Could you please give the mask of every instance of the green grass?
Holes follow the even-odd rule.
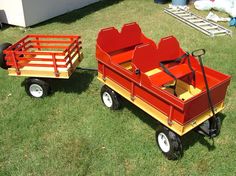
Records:
[[[235,165],[236,161],[236,115],[236,74],[235,70],[236,62],[236,43],[235,28],[231,28],[234,33],[233,37],[224,37],[210,38],[199,32],[185,25],[163,12],[164,5],[153,4],[153,0],[126,0],[124,1],[104,1],[50,20],[30,28],[23,29],[19,27],[7,27],[0,31],[0,42],[15,42],[27,34],[33,33],[52,34],[78,34],[83,36],[83,50],[85,58],[80,66],[87,67],[96,67],[95,52],[96,36],[101,28],[112,26],[120,27],[125,23],[137,21],[146,35],[156,41],[163,37],[170,35],[176,36],[180,42],[183,49],[189,51],[200,48],[205,48],[207,52],[204,60],[205,64],[217,70],[233,76],[226,98],[226,107],[223,113],[223,122],[221,135],[215,139],[213,147],[212,141],[192,132],[185,136],[183,140],[184,148],[184,157],[178,161],[167,161],[156,146],[154,134],[157,123],[145,113],[126,101],[120,111],[110,111],[102,105],[100,98],[100,89],[102,85],[96,80],[96,73],[84,72],[75,73],[70,80],[56,81],[54,85],[55,92],[52,96],[39,100],[28,97],[24,91],[24,87],[20,86],[24,78],[9,77],[6,71],[0,69],[0,175],[108,175],[216,175],[234,175],[236,171]],[[191,10],[205,16],[209,12],[199,12]]]

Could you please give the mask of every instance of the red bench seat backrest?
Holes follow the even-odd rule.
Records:
[[[183,53],[180,47],[179,43],[175,37],[171,36],[164,38],[162,38],[158,44],[157,49],[159,63],[160,62],[172,60],[174,60],[176,59],[182,55],[183,55]]]
[[[157,47],[152,41],[148,44],[141,45],[136,47],[133,58],[132,62],[136,68],[140,69],[140,71],[145,72],[152,70],[152,69],[160,67],[160,62],[166,61],[173,60],[181,56],[183,53],[176,38],[172,36],[168,36],[170,37],[162,38]]]
[[[108,53],[109,53],[131,47],[141,43],[142,37],[141,29],[140,28],[137,23],[131,23],[123,26],[121,31],[119,34],[119,31],[113,27],[105,29],[103,29],[99,32],[97,40],[97,44],[99,45],[101,49]]]
[[[155,43],[154,42],[152,43],[141,45],[136,47],[133,57],[132,62],[134,66],[135,67],[139,69],[140,69],[141,72],[146,72],[159,67],[159,62],[157,58],[157,51]]]

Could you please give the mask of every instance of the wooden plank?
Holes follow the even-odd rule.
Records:
[[[56,77],[54,71],[38,70],[27,70],[21,71],[21,74],[19,75],[17,75],[15,70],[8,70],[9,77],[10,76],[14,76],[31,77],[35,77],[50,78],[54,78],[67,79],[69,78],[69,74],[68,73],[70,72],[64,71],[60,71],[59,73],[59,77]]]
[[[98,73],[98,80],[105,84],[118,93],[123,97],[147,113],[152,117],[157,120],[161,123],[175,132],[179,135],[182,136],[201,124],[208,119],[212,117],[212,113],[210,110],[202,113],[202,114],[196,117],[191,121],[186,124],[182,125],[175,121],[173,121],[172,125],[168,125],[168,117],[160,111],[144,101],[138,97],[136,97],[132,101],[131,97],[131,93],[107,77],[104,81],[102,73]],[[223,110],[224,108],[224,102],[222,102],[215,106],[216,112],[217,113]]]
[[[32,77],[38,77],[55,78],[64,79],[68,79],[75,70],[77,66],[78,66],[80,62],[83,58],[82,54],[81,52],[81,57],[74,57],[72,60],[72,65],[69,64],[67,67],[68,68],[58,68],[59,74],[59,75],[57,78],[55,75],[54,68],[52,67],[34,67],[26,66],[22,68],[20,68],[20,75],[17,75],[15,68],[9,68],[8,71],[9,76],[15,76]],[[45,62],[42,63],[45,64]]]
[[[158,73],[162,71],[161,69],[156,68],[147,72],[144,73],[148,76],[151,76]]]

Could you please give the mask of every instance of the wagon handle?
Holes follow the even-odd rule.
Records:
[[[206,52],[205,49],[198,49],[193,51],[192,52],[192,56],[196,57],[200,57],[204,55],[205,55]]]
[[[192,52],[192,56],[197,57],[198,57],[204,80],[204,81],[206,88],[208,99],[211,111],[212,111],[213,116],[214,120],[213,119],[211,124],[210,122],[210,128],[209,135],[211,139],[214,133],[214,131],[213,128],[214,130],[216,125],[215,118],[216,120],[216,115],[214,109],[212,98],[210,92],[208,81],[207,79],[205,70],[202,59],[202,56],[205,55],[205,49],[200,49],[196,50]]]

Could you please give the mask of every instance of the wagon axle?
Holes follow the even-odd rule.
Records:
[[[218,135],[219,132],[218,132],[221,125],[219,124],[221,123],[219,117],[216,116],[214,109],[212,98],[210,92],[209,86],[206,74],[202,59],[202,56],[205,55],[205,50],[203,49],[199,49],[192,52],[192,54],[193,56],[198,57],[200,64],[201,69],[204,80],[205,85],[207,93],[207,94],[209,105],[211,109],[212,114],[213,114],[212,118],[209,119],[209,128],[205,129],[205,131],[203,130],[201,130],[211,138]]]

